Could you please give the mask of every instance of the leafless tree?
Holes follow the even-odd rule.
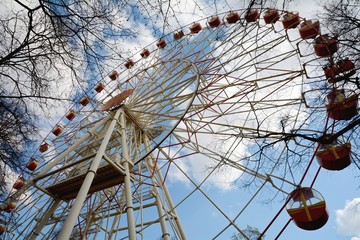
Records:
[[[333,55],[328,57],[316,59],[316,75],[314,78],[313,90],[321,93],[315,101],[321,99],[322,107],[315,110],[305,109],[306,119],[294,129],[292,126],[294,117],[284,111],[282,119],[278,119],[278,131],[269,132],[255,131],[245,137],[240,128],[237,134],[219,139],[215,144],[219,150],[225,141],[233,142],[233,148],[223,150],[222,155],[234,155],[238,162],[247,167],[251,168],[255,173],[264,172],[271,172],[269,166],[273,166],[275,160],[279,155],[280,160],[275,163],[277,169],[283,169],[283,171],[277,174],[285,179],[293,179],[294,184],[299,184],[294,177],[293,172],[298,171],[303,175],[307,165],[313,157],[316,146],[330,144],[337,140],[342,143],[349,141],[351,144],[351,156],[355,167],[360,171],[360,157],[358,153],[360,146],[358,142],[360,131],[360,118],[359,114],[347,120],[335,120],[330,119],[326,129],[324,129],[325,124],[319,120],[327,117],[327,112],[325,108],[325,103],[326,95],[335,88],[340,89],[349,89],[358,95],[360,88],[359,80],[360,44],[360,20],[358,16],[360,9],[360,4],[354,0],[328,1],[324,7],[324,13],[319,17],[323,34],[329,32],[332,36],[336,36],[339,44],[339,50]],[[345,58],[349,59],[355,63],[355,73],[350,77],[342,80],[333,85],[327,81],[322,68],[329,63],[334,63]],[[257,177],[250,176],[247,178],[241,175],[237,184],[242,184],[241,187],[250,188],[256,184]],[[245,141],[248,143],[248,155],[236,153],[236,146],[240,145],[244,138],[249,138]],[[269,113],[269,117],[258,121],[255,116],[253,120],[257,122],[258,129],[261,129],[261,125],[267,121],[271,122],[271,117]],[[229,160],[224,159],[222,163],[236,167],[236,164]],[[310,123],[316,126],[308,132],[307,127]],[[255,4],[262,4],[266,1],[251,1]],[[278,150],[283,148],[286,150],[280,153]]]
[[[324,6],[324,12],[322,16],[324,22],[324,26],[333,34],[337,36],[341,45],[341,53],[350,59],[354,60],[355,64],[359,64],[360,56],[359,57],[360,47],[360,17],[359,19],[360,3],[355,0],[338,0],[336,1],[331,1],[327,2]]]
[[[1,144],[0,165],[3,169],[5,165],[16,171],[22,163],[20,155],[30,146],[24,146],[36,135],[35,110],[40,108],[49,112],[49,104],[54,104],[53,100],[72,100],[71,94],[63,95],[54,89],[61,89],[61,84],[74,84],[74,90],[87,85],[82,73],[86,68],[98,72],[105,68],[104,61],[110,57],[115,60],[122,58],[116,49],[109,51],[115,44],[110,45],[110,37],[103,37],[105,31],[116,38],[130,37],[134,34],[131,30],[122,26],[122,22],[115,19],[120,10],[112,0],[101,5],[84,1],[52,1],[37,1],[30,5],[23,1],[18,0],[1,2],[2,7],[9,10],[0,18],[0,78]]]
[[[246,238],[241,234],[235,234],[232,236],[232,240],[246,240],[244,239],[253,240],[261,240],[257,238],[260,234],[259,229],[255,227],[252,227],[248,225],[244,230],[243,228],[243,233],[248,237]],[[263,239],[264,239],[264,237],[260,238]]]
[[[142,1],[138,0],[130,1],[108,0],[103,1],[63,0],[58,1],[48,0],[29,1],[17,0],[12,1],[7,0],[0,3],[0,8],[4,9],[0,21],[0,110],[1,114],[0,125],[1,130],[0,137],[0,170],[4,175],[3,169],[5,165],[17,171],[27,158],[19,156],[25,149],[29,149],[29,141],[36,138],[38,124],[35,117],[40,109],[44,114],[50,111],[54,105],[78,100],[95,80],[99,80],[115,66],[121,64],[125,58],[124,54],[127,50],[123,43],[124,39],[132,39],[142,31],[132,26],[129,22],[137,21],[144,25],[150,25],[161,35],[165,30],[159,22],[165,23],[168,17],[175,14],[172,1]]]
[[[31,115],[27,114],[27,110],[24,105],[12,99],[1,99],[0,102],[0,163],[0,199],[4,198],[6,183],[5,185],[6,178],[5,174],[6,168],[11,166],[12,170],[15,171],[21,169],[22,160],[25,156],[26,146],[33,144],[33,133],[36,129]]]

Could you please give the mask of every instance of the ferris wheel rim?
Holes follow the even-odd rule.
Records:
[[[196,68],[198,73],[197,76],[197,83],[196,90],[192,96],[191,100],[188,104],[186,109],[181,116],[177,118],[178,120],[176,124],[172,126],[172,127],[162,139],[155,144],[152,149],[152,150],[147,152],[143,157],[136,161],[134,165],[137,165],[141,163],[146,158],[150,155],[157,149],[161,146],[162,142],[163,144],[167,138],[174,133],[175,129],[178,127],[182,120],[187,119],[187,120],[190,118],[185,118],[186,114],[188,114],[192,104],[194,103],[195,99],[198,95],[199,87],[199,83],[201,79],[201,75],[199,70],[195,64],[189,60],[180,58],[180,59],[169,60],[162,62],[156,62],[155,64],[151,64],[150,68],[156,65],[161,64],[165,64],[174,61],[188,61],[190,65],[191,63]],[[269,106],[269,108],[274,107],[272,108],[277,108],[276,104],[273,105],[275,106]],[[227,24],[224,20],[223,24],[226,25],[230,26],[232,24]],[[267,179],[266,177],[263,177],[264,183],[265,184]],[[193,37],[196,35],[194,34],[189,34],[189,36]],[[221,98],[220,100],[219,98],[219,105],[222,101]],[[202,18],[204,19],[200,19],[200,20],[209,19],[207,18]],[[175,31],[169,34],[169,35],[175,32]],[[290,42],[289,38],[284,40],[289,40]],[[126,82],[122,83],[126,85]],[[223,75],[228,74],[227,72]],[[191,25],[190,23],[189,25],[185,25],[187,26]],[[207,27],[211,30],[209,26]],[[266,101],[272,101],[270,100],[272,99],[268,100]],[[124,109],[125,107],[126,109],[126,103],[125,105]],[[231,127],[235,127],[235,124],[234,126]],[[258,25],[258,23],[255,24]],[[259,26],[256,27],[259,28]],[[266,109],[266,107],[263,108]],[[220,152],[219,155],[221,155]],[[300,99],[295,99],[298,100]]]

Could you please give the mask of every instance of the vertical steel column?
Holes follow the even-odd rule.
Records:
[[[125,115],[124,111],[121,109],[121,113],[120,120],[121,128],[120,133],[121,131],[122,145],[122,156],[125,161],[123,161],[123,165],[125,170],[124,184],[125,188],[126,206],[127,219],[128,225],[128,229],[129,239],[132,240],[136,240],[136,229],[134,215],[134,209],[132,199],[131,183],[130,168],[130,157],[128,151],[126,132],[126,122]]]
[[[166,218],[165,220],[166,215],[164,215],[163,210],[163,206],[161,202],[160,198],[157,191],[155,192],[154,193],[156,202],[158,213],[160,219],[160,223],[162,231],[162,239],[165,240],[170,240],[170,235],[168,231],[166,223]]]
[[[110,240],[112,239],[115,232],[114,233],[114,229],[115,229],[117,224],[120,219],[122,213],[117,215],[116,215],[113,221],[113,222],[112,226],[111,231],[108,238]],[[123,191],[122,193],[119,201],[119,204],[124,204],[125,199],[125,195]]]
[[[173,214],[175,221],[175,222],[177,226],[182,240],[187,240],[185,232],[183,229],[180,219],[179,219],[174,205],[170,194],[165,184],[163,184],[162,188],[165,194],[165,196],[170,208],[170,210]],[[162,174],[156,164],[155,169],[157,175],[158,175],[160,184],[161,183],[164,183],[164,180]],[[145,135],[144,140],[144,144],[147,150],[149,151],[151,150],[149,144],[148,139]],[[152,158],[152,156],[150,153],[151,165],[154,165],[154,162]]]
[[[177,226],[182,240],[186,240],[187,238],[184,230],[183,229],[180,219],[179,219],[174,205],[170,194],[165,184],[162,187],[164,191],[165,195],[170,207],[170,211],[173,213],[175,220]],[[164,180],[162,175],[160,171],[156,165],[156,171],[158,175],[160,183],[164,183]]]
[[[31,240],[35,240],[38,236],[50,217],[55,211],[61,202],[61,200],[60,199],[56,199],[50,206],[46,212],[42,217],[41,219],[35,227],[33,231],[29,237],[27,239]]]
[[[65,221],[62,229],[58,237],[59,240],[66,240],[70,238],[72,230],[85,200],[92,183],[101,160],[107,147],[108,143],[115,128],[116,124],[121,112],[121,109],[118,109],[115,113],[113,118],[110,123],[95,157],[91,164],[91,165],[87,172],[86,176],[82,185],[78,193],[74,203]]]
[[[164,211],[166,212],[160,198],[159,193],[159,192],[156,187],[152,187],[154,188],[153,189],[152,195],[154,196],[158,213],[159,219],[160,224],[162,232],[162,239],[165,240],[170,240],[170,234],[169,234],[166,222],[166,217],[167,213],[165,214],[164,215]],[[151,164],[153,164],[152,161],[150,165],[150,163],[146,161],[146,167],[150,173],[152,171],[152,167]],[[153,174],[151,178],[151,179],[154,185],[155,186],[156,185],[156,180]],[[149,151],[149,145],[147,144],[145,144],[146,149]],[[144,136],[144,140],[142,140],[147,142],[148,140],[146,136]]]

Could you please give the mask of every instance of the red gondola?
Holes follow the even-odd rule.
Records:
[[[58,124],[53,128],[52,132],[55,136],[59,136],[63,131],[63,127],[59,124]]]
[[[324,73],[327,79],[333,78],[337,75],[339,74],[339,70],[337,66],[338,65],[332,64],[334,65],[330,65],[323,67]]]
[[[348,59],[338,61],[336,64],[326,66],[323,68],[324,72],[325,75],[329,83],[334,83],[347,79],[356,73],[354,62]]]
[[[226,19],[229,24],[233,24],[240,20],[240,17],[238,13],[236,12],[231,11],[226,17]]]
[[[30,171],[34,171],[37,167],[38,165],[38,161],[35,159],[33,158],[27,163],[26,168],[29,169]]]
[[[338,69],[339,73],[336,77],[328,79],[328,82],[331,83],[337,82],[343,80],[349,79],[350,77],[356,73],[355,66],[355,64],[350,60],[346,58],[346,59],[338,61],[337,64]]]
[[[21,189],[25,184],[24,179],[20,177],[19,177],[13,185],[13,188],[17,190]]]
[[[286,29],[290,29],[295,28],[300,24],[300,20],[299,13],[297,12],[287,12],[283,17],[282,23],[284,28]]]
[[[328,103],[326,106],[327,112],[330,118],[334,119],[335,120],[349,120],[355,116],[357,115],[357,110],[358,96],[357,94],[353,94],[351,95],[346,93],[344,89],[340,89],[342,90],[334,90],[330,93],[327,96]]]
[[[189,29],[191,30],[189,31],[193,34],[195,34],[201,31],[202,29],[202,27],[200,23],[198,22],[196,22],[192,24]]]
[[[160,39],[156,44],[156,45],[159,49],[163,49],[167,44],[165,40],[164,39]]]
[[[103,91],[105,87],[104,84],[102,84],[101,82],[97,84],[94,89],[97,93],[99,93]]]
[[[318,150],[316,153],[317,160],[320,166],[326,169],[331,170],[341,170],[345,168],[351,164],[351,159],[350,155],[351,149],[351,144],[352,143],[348,142],[344,144],[340,144],[335,140],[333,143],[329,144],[319,144]],[[323,137],[328,138],[332,135],[328,135]]]
[[[0,235],[1,235],[6,231],[6,227],[2,225],[0,225]]]
[[[245,17],[246,22],[248,23],[255,22],[259,19],[260,15],[258,10],[256,9],[250,9]]]
[[[315,38],[319,33],[320,35],[320,24],[318,20],[303,20],[305,21],[300,24],[299,32],[302,39],[306,39]]]
[[[145,50],[144,48],[140,54],[141,57],[143,58],[147,58],[150,54],[150,53],[149,49],[145,48]]]
[[[76,112],[74,110],[70,109],[68,113],[67,112],[66,117],[69,121],[73,120],[76,116]]]
[[[114,81],[115,80],[116,80],[119,75],[120,75],[118,71],[116,70],[114,70],[110,73],[109,78]]]
[[[174,40],[179,40],[180,39],[185,35],[183,31],[181,30],[180,30],[174,33]]]
[[[221,23],[221,21],[219,17],[220,16],[212,16],[208,21],[208,25],[212,28],[218,27]]]
[[[90,102],[90,98],[85,96],[80,100],[80,103],[84,106],[85,106]]]
[[[340,72],[345,72],[353,70],[355,68],[355,64],[352,62],[354,61],[352,61],[347,58],[346,59],[338,61],[337,64],[338,68]]]
[[[320,57],[328,57],[333,55],[338,49],[338,42],[336,37],[331,37],[327,34],[323,35],[321,35],[316,38],[315,41],[314,46],[315,54]]]
[[[326,207],[326,204],[324,199],[319,192],[311,188],[303,187],[304,188],[299,188],[290,193],[288,198],[287,211],[296,225],[300,228],[307,230],[315,230],[320,228],[325,225],[329,217]]]
[[[48,150],[49,146],[50,145],[46,142],[44,142],[40,145],[39,150],[41,153],[42,153]]]
[[[263,17],[266,24],[270,24],[275,23],[280,19],[280,15],[278,10],[276,9],[267,9],[264,14]]]
[[[16,204],[14,202],[10,202],[12,203],[7,204],[7,208],[6,206],[5,211],[9,213],[9,212],[13,211],[16,207]]]
[[[132,59],[128,59],[128,61],[123,65],[128,69],[132,68],[135,64],[133,60]]]

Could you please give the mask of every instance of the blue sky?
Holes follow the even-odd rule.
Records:
[[[168,178],[168,186],[175,203],[180,203],[177,211],[187,233],[189,239],[204,240],[211,239],[225,229],[229,222],[225,217],[232,219],[236,217],[258,188],[261,181],[248,188],[241,188],[241,181],[233,182],[242,173],[237,170],[225,168],[223,174],[213,174],[201,189],[210,199],[198,190],[182,203],[182,200],[195,188],[175,169]],[[330,217],[328,223],[321,229],[314,231],[303,231],[291,223],[279,239],[313,239],[342,240],[349,239],[360,240],[360,210],[355,208],[360,201],[358,178],[359,174],[357,168],[352,164],[350,167],[338,172],[333,172],[322,169],[313,188],[321,192],[326,200]],[[276,192],[268,182],[265,187],[235,222],[242,229],[248,225],[257,227],[261,232],[276,214],[284,202],[287,195]],[[214,14],[214,7],[207,5],[207,1],[197,1],[197,7],[192,1],[188,1],[186,5],[178,4],[182,13],[177,15],[177,20],[170,18],[166,30],[171,31],[176,29],[181,25],[189,24],[197,19]],[[152,35],[153,29],[148,29],[143,22],[135,18],[131,20],[126,24],[143,29],[143,33],[134,40],[124,43],[129,50],[126,54],[130,57],[149,44],[154,42],[159,36],[159,31]],[[195,181],[199,182],[208,174],[203,168],[202,162],[208,159],[184,158],[184,164],[179,166]],[[295,1],[289,6],[289,10],[299,11],[301,16],[309,19],[314,18],[316,12],[320,10],[319,5],[309,0]],[[266,233],[266,239],[273,239],[290,217],[284,210]],[[225,4],[217,4],[218,12],[225,12],[231,9],[237,9],[245,6],[239,6],[239,1],[230,0]],[[315,160],[304,182],[304,186],[309,185],[318,166]],[[216,239],[227,239],[238,231],[233,227],[229,227]],[[298,170],[294,175],[297,183],[301,177],[303,170]],[[246,146],[240,145],[238,151],[247,151]],[[167,54],[163,53],[163,59],[169,58],[173,53]],[[196,45],[192,51],[198,50],[202,45]],[[122,67],[122,62],[113,64]],[[210,46],[202,52],[210,51]],[[202,139],[205,143],[209,144],[206,139]],[[225,213],[226,217],[222,215],[221,210]],[[220,207],[221,211],[214,206]],[[197,37],[190,36],[189,39]]]
[[[322,170],[314,186],[325,198],[329,215],[329,219],[326,225],[320,229],[313,231],[306,231],[299,228],[291,222],[279,239],[318,239],[341,240],[350,239],[358,234],[358,217],[353,216],[359,214],[359,209],[350,208],[344,209],[347,201],[353,200],[353,203],[359,203],[359,188],[356,183],[357,175],[356,170],[353,165],[344,170],[337,172],[331,172],[326,170]],[[177,210],[187,232],[189,239],[211,239],[227,226],[228,222],[215,207],[206,200],[201,193],[197,193],[192,196]],[[265,189],[251,204],[239,218],[236,222],[241,226],[249,225],[257,227],[260,231],[264,230],[267,225],[280,209],[284,201],[283,197],[272,199],[273,195],[271,189]],[[234,218],[239,212],[252,195],[245,189],[240,189],[237,185],[225,191],[215,187],[209,186],[203,190],[210,195],[212,200],[230,217]],[[289,216],[284,209],[281,214],[266,233],[266,239],[273,239],[288,220]],[[185,194],[194,189],[178,184],[170,184],[170,191],[176,189],[176,193],[173,200],[177,201],[177,196],[182,196],[182,190]],[[228,237],[237,232],[232,226],[222,236],[216,239],[228,239]],[[194,218],[204,219],[199,221],[193,222]],[[340,210],[343,216],[338,215]],[[317,162],[313,165],[317,166]]]
[[[356,166],[353,165],[341,171],[332,172],[327,170],[322,169],[313,188],[321,192],[326,200],[330,217],[327,224],[321,229],[314,231],[305,231],[300,229],[291,222],[280,238],[281,239],[335,239],[358,239],[360,233],[356,226],[359,226],[358,217],[359,211],[353,207],[359,202],[359,189],[357,181],[359,175]],[[211,204],[203,202],[197,198],[200,194],[196,194],[193,200],[178,212],[184,223],[185,228],[190,229],[189,235],[191,239],[209,239],[217,234],[221,229],[227,225],[227,221],[214,208]],[[283,197],[278,197],[272,200],[271,190],[265,190],[261,199],[255,200],[253,205],[243,214],[239,221],[243,226],[247,224],[257,227],[262,231],[278,211],[283,203]],[[212,198],[226,212],[231,216],[235,216],[251,195],[237,186],[232,186],[224,190],[218,189],[215,186],[209,187]],[[299,15],[308,19],[316,18],[317,11],[321,11],[320,4],[316,4],[312,1],[303,1],[294,3],[288,9],[290,10],[299,11]],[[287,213],[284,210],[279,217],[266,233],[266,239],[271,239],[276,236],[289,218]],[[311,169],[303,185],[310,184],[318,165],[315,160]],[[203,215],[206,221],[196,222],[195,226],[191,220],[194,215]],[[233,228],[229,228],[226,233],[229,235],[237,231]],[[298,180],[301,173],[297,173]],[[171,184],[170,188],[175,187]]]

